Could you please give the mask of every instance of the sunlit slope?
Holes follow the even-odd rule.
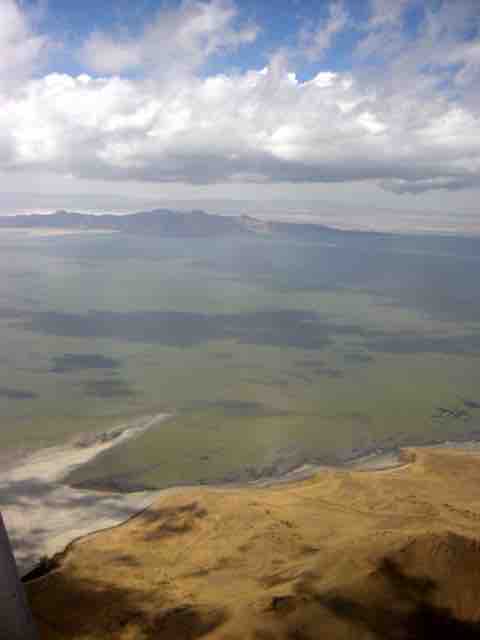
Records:
[[[31,602],[44,638],[133,639],[159,638],[177,640],[199,638],[268,640],[272,639],[357,638],[474,638],[480,632],[480,457],[475,453],[429,449],[404,453],[405,467],[378,472],[324,470],[311,481],[268,488],[173,490],[147,511],[120,527],[90,537],[72,546],[57,571],[27,585]]]

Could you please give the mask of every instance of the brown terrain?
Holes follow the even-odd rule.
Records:
[[[43,639],[193,640],[199,638],[222,640],[405,639],[480,638],[480,458],[478,453],[443,449],[414,449],[403,452],[404,466],[384,471],[323,470],[310,480],[264,488],[200,488],[169,491],[149,509],[116,528],[93,534],[69,546],[51,573],[27,583],[28,596]]]

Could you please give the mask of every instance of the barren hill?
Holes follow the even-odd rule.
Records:
[[[27,584],[30,599],[44,639],[64,639],[179,640],[202,638],[223,640],[408,639],[480,637],[480,455],[457,450],[421,449],[404,452],[405,466],[383,471],[324,470],[308,482],[261,488],[203,488],[172,490],[148,510],[116,528],[90,536],[70,546],[54,572]]]

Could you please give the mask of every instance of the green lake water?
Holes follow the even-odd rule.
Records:
[[[34,449],[63,442],[80,433],[106,430],[144,413],[171,412],[173,418],[137,438],[115,448],[74,473],[70,481],[88,486],[163,487],[176,484],[250,479],[280,473],[306,462],[339,462],[375,448],[388,449],[404,444],[480,437],[480,289],[477,282],[480,263],[480,239],[325,233],[325,239],[297,240],[266,237],[195,240],[130,237],[120,234],[89,234],[47,238],[3,230],[0,235],[0,444],[1,450]]]

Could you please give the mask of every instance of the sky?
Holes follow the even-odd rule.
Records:
[[[43,212],[58,209],[125,212],[172,203],[207,205],[230,214],[244,210],[329,218],[380,228],[397,220],[414,227],[421,218],[423,225],[480,228],[480,0],[137,0],[0,0],[0,213]]]

